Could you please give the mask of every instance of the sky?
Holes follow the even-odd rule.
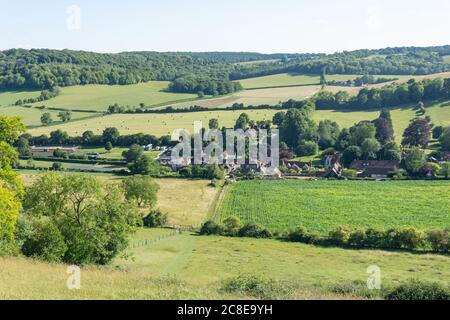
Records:
[[[450,0],[444,0],[239,0],[166,0],[162,1],[146,0],[34,0],[0,0],[0,49],[19,48],[36,48],[71,49],[102,52],[143,51],[241,51],[268,53],[331,53],[339,51],[367,48],[371,49],[398,46],[426,46],[450,44]]]

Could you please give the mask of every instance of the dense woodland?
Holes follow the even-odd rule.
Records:
[[[218,84],[225,88],[229,85],[227,81],[283,72],[321,74],[325,72],[331,74],[427,74],[450,70],[450,66],[444,62],[442,57],[450,54],[450,45],[441,47],[415,48],[392,48],[376,50],[362,50],[332,54],[277,54],[267,55],[255,53],[221,53],[217,52],[201,53],[168,53],[146,52],[128,52],[116,54],[104,54],[79,51],[39,49],[26,50],[22,49],[13,49],[0,52],[0,89],[49,89],[56,86],[65,86],[95,84],[123,85],[155,80],[173,81],[183,78],[171,87],[180,89],[179,83],[189,79],[195,79],[204,86],[205,80],[210,80],[211,84],[206,85],[205,92]],[[183,93],[188,89],[195,93],[199,93],[197,86],[182,85]],[[242,63],[266,59],[273,62],[261,63]]]

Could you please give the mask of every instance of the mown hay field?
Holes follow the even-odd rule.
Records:
[[[257,223],[274,231],[285,231],[298,226],[303,226],[313,232],[324,235],[339,226],[348,226],[355,229],[372,227],[384,230],[393,227],[415,227],[422,230],[450,227],[450,181],[387,181],[383,182],[367,181],[308,181],[289,180],[285,181],[243,181],[231,186],[222,205],[220,219],[222,220],[229,216],[237,216],[245,222]]]

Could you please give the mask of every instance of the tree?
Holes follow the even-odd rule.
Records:
[[[318,151],[318,146],[316,142],[312,141],[302,141],[297,147],[295,150],[297,155],[300,156],[309,156],[316,155]]]
[[[380,143],[375,139],[365,139],[361,146],[362,157],[366,160],[373,160],[377,159],[377,154],[379,150],[380,152],[381,147]]]
[[[21,179],[17,175],[11,168],[18,160],[18,152],[11,146],[25,130],[25,125],[21,122],[19,117],[10,117],[0,116],[0,242],[4,241],[9,242],[13,240],[14,236],[14,231],[22,200],[24,193]]]
[[[411,174],[418,174],[425,162],[425,155],[423,151],[419,148],[415,147],[410,150],[409,151],[405,157],[405,167],[407,171]]]
[[[235,127],[233,128],[237,129],[241,129],[245,130],[249,128],[250,120],[249,115],[245,113],[241,113],[237,120],[236,119]]]
[[[420,83],[416,82],[412,84],[409,89],[411,102],[412,101],[417,103],[423,100],[425,89],[422,83]]]
[[[123,152],[122,155],[128,163],[134,162],[145,153],[142,147],[136,144],[133,144],[129,149],[129,150]]]
[[[161,167],[159,163],[148,157],[147,155],[143,154],[134,162],[128,165],[128,167],[132,174],[134,174],[149,175],[154,177],[159,175],[161,171]]]
[[[393,125],[390,113],[390,111],[386,109],[383,109],[380,114],[379,118],[377,119],[373,122],[376,128],[376,139],[382,144],[380,145],[384,145],[394,139],[394,132]]]
[[[219,123],[218,119],[212,118],[214,119],[210,119],[209,122],[209,129],[217,129],[215,130],[219,129]]]
[[[113,146],[111,142],[109,141],[107,142],[106,142],[105,146],[105,150],[109,152],[113,149]]]
[[[17,145],[17,150],[21,158],[22,157],[27,157],[31,156],[31,148],[29,144],[29,140],[23,137],[22,137],[18,140]]]
[[[46,112],[42,114],[41,119],[41,123],[44,125],[48,125],[52,123],[53,121],[51,113],[47,112]]]
[[[442,134],[444,130],[444,127],[442,126],[435,126],[433,129],[432,134],[432,138],[435,139],[439,139]]]
[[[441,166],[441,170],[440,174],[446,178],[444,179],[449,179],[450,175],[450,162],[444,162]]]
[[[94,135],[93,131],[89,130],[84,132],[83,132],[82,136],[82,140],[84,144],[89,144],[92,140],[94,136]]]
[[[273,124],[279,127],[283,123],[285,116],[286,113],[281,111],[276,113],[275,114],[272,119]]]
[[[120,134],[117,128],[111,127],[113,128],[108,128],[104,129],[102,136],[104,144],[105,143],[109,142],[114,145],[117,141],[120,136]]]
[[[343,164],[348,167],[353,161],[361,158],[362,154],[361,148],[357,146],[350,146],[344,150],[342,157]]]
[[[405,146],[419,146],[423,148],[427,147],[431,137],[431,131],[432,127],[427,119],[417,118],[411,121],[409,125],[405,130],[403,136],[402,144]]]
[[[342,151],[351,146],[351,135],[349,129],[345,128],[343,128],[338,137],[336,145],[336,149]]]
[[[144,207],[152,208],[156,205],[157,201],[157,193],[159,189],[158,184],[154,180],[149,177],[145,176],[133,176],[123,180],[122,184],[124,191],[125,196],[127,200],[135,201],[139,207]]]
[[[401,152],[399,146],[393,141],[392,141],[383,146],[383,147],[381,151],[381,156],[383,160],[401,160]]]
[[[62,122],[67,122],[71,120],[72,114],[70,111],[62,111],[58,113],[58,116]]]
[[[446,151],[450,151],[450,127],[448,127],[444,129],[439,139],[439,141],[441,145],[442,150]]]
[[[50,134],[50,142],[55,145],[62,145],[66,143],[69,138],[68,133],[59,129],[58,130],[52,131]]]
[[[317,141],[317,126],[311,118],[309,112],[303,110],[295,109],[289,109],[286,113],[284,120],[280,127],[280,136],[281,140],[287,144],[291,148],[295,148],[303,141]]]
[[[83,175],[62,175],[55,173],[47,173],[38,177],[27,189],[27,193],[24,203],[26,217],[47,217],[58,229],[64,238],[67,249],[62,260],[67,263],[82,264],[94,263],[99,264],[105,264],[109,262],[120,252],[126,249],[129,235],[135,230],[135,226],[139,225],[141,218],[136,206],[129,202],[125,201],[122,190],[115,184],[108,184],[102,187],[95,177]]]
[[[354,145],[361,146],[363,142],[367,139],[374,139],[376,134],[376,128],[374,124],[368,121],[363,121],[359,123],[350,128],[349,133],[350,131],[351,139],[351,145]]]
[[[319,139],[318,145],[319,143],[320,148],[325,149],[330,147],[334,147],[336,145],[340,132],[339,125],[335,122],[329,120],[319,121],[318,133]]]

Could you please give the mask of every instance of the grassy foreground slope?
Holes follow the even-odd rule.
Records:
[[[231,186],[221,209],[221,219],[233,215],[240,217],[243,221],[260,224],[273,230],[284,231],[291,229],[297,226],[303,226],[311,231],[324,235],[339,226],[348,226],[354,229],[371,227],[384,230],[394,227],[416,227],[423,230],[450,227],[450,181],[389,181],[383,182],[361,181],[244,181]]]
[[[352,298],[338,295],[329,291],[335,285],[345,285],[355,281],[367,282],[367,267],[375,264],[381,268],[383,276],[382,283],[383,287],[388,288],[412,277],[449,284],[450,278],[450,257],[424,254],[419,255],[392,252],[322,248],[295,243],[284,243],[276,240],[212,237],[202,237],[186,233],[179,235],[173,235],[147,245],[135,246],[128,252],[134,255],[132,260],[117,259],[111,266],[100,268],[90,267],[81,269],[81,290],[68,290],[66,286],[67,276],[65,265],[50,265],[20,258],[0,258],[0,299],[215,299],[255,298],[232,292],[225,292],[221,289],[224,280],[241,275],[256,275],[268,279],[280,280],[289,291],[291,299],[309,299]],[[140,230],[130,242],[134,244],[166,234],[172,234],[172,230]]]
[[[92,85],[65,87],[61,89],[60,95],[47,101],[39,103],[35,105],[46,105],[47,107],[60,108],[72,110],[106,111],[109,105],[116,103],[126,106],[138,106],[141,102],[148,106],[154,106],[188,100],[195,100],[198,96],[194,94],[184,94],[168,92],[164,91],[168,88],[169,82],[161,81],[150,81],[150,82],[131,85]]]

